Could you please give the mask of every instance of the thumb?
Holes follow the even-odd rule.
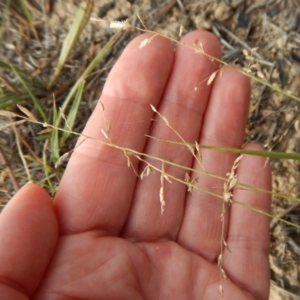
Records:
[[[0,215],[0,291],[1,299],[28,299],[34,293],[42,279],[44,273],[56,246],[58,235],[58,223],[54,211],[50,197],[42,188],[34,184],[29,184],[22,188],[9,202]]]

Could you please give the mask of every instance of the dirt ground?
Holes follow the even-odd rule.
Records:
[[[252,69],[252,73],[273,85],[295,96],[299,96],[300,84],[300,0],[257,0],[253,1],[233,0],[222,1],[212,0],[161,0],[151,0],[141,14],[148,28],[177,39],[180,26],[183,25],[185,33],[195,29],[205,29],[214,33],[221,41],[224,61],[241,65],[245,69],[249,68],[249,63],[254,61],[258,64]],[[3,37],[0,53],[0,60],[13,64],[35,75],[43,82],[47,82],[58,57],[62,42],[72,23],[80,1],[47,1],[31,0],[29,8],[33,15],[36,34],[22,23],[22,13],[18,7],[13,7],[7,18],[7,22],[2,32]],[[256,141],[269,150],[284,152],[300,153],[300,123],[299,119],[300,103],[267,86],[253,82],[250,110],[245,142]],[[94,6],[92,16],[100,21],[90,21],[81,35],[58,82],[58,86],[54,92],[58,104],[63,100],[69,88],[96,54],[114,33],[109,27],[109,22],[115,20],[123,20],[133,15],[141,1],[111,0],[96,0]],[[270,226],[271,240],[270,262],[271,268],[271,288],[270,299],[300,299],[300,230],[273,219]],[[93,109],[109,71],[112,66],[130,40],[139,33],[134,31],[124,33],[105,59],[87,80],[84,100],[81,104],[74,131],[81,131]],[[7,171],[1,173],[0,184],[0,202],[5,203],[25,181],[24,167],[19,157],[13,130],[0,131],[1,158],[0,169]],[[275,160],[271,160],[273,171],[273,191],[299,198],[300,164],[295,160]],[[300,205],[275,195],[273,199],[273,213],[300,226]],[[43,157],[43,142],[34,139],[37,129],[33,124],[21,128],[21,134],[38,156]],[[36,88],[37,95],[45,107],[52,108],[53,95],[44,89]],[[33,162],[30,166],[36,181],[42,180],[43,171]],[[12,73],[0,67],[0,75],[11,82],[17,82]],[[4,18],[4,9],[5,1],[0,1],[0,16]],[[70,140],[64,151],[72,149],[76,140]],[[19,175],[14,178],[6,176],[9,170]],[[140,26],[139,19],[133,18],[134,25]],[[248,56],[253,48],[253,56]],[[61,174],[57,174],[58,180]]]

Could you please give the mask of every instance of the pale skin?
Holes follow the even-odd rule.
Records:
[[[208,299],[222,299],[219,289],[220,277],[217,262],[220,250],[222,200],[195,189],[191,192],[187,192],[186,186],[173,180],[165,183],[165,213],[161,216],[159,198],[160,176],[158,171],[140,181],[128,165],[123,152],[87,139],[76,148],[69,162],[53,204],[47,193],[40,187],[34,184],[25,185],[11,200],[0,216],[0,299]],[[150,108],[151,103],[165,117],[186,141],[207,145],[218,145],[228,147],[242,147],[249,104],[250,85],[248,79],[233,68],[226,67],[209,86],[204,81],[195,92],[194,85],[208,78],[218,67],[217,63],[180,45],[175,52],[170,42],[165,38],[157,37],[146,47],[139,49],[140,42],[151,35],[147,34],[138,37],[129,44],[108,77],[101,98],[105,108],[105,117],[112,125],[110,137],[115,144],[160,157],[202,171],[201,167],[193,158],[190,152],[183,147],[147,138],[146,133],[160,139],[175,140],[179,139]],[[228,281],[221,281],[224,292],[223,299],[268,299],[269,281],[268,253],[269,249],[269,218],[234,203],[226,215],[225,237],[232,253],[225,249],[223,266],[228,276]],[[269,190],[271,185],[270,169],[264,158],[246,155],[241,160],[237,173],[240,181]],[[202,150],[203,164],[208,172],[222,176],[229,172],[238,155],[208,150]],[[250,190],[234,189],[234,199],[269,213],[270,195]],[[204,31],[195,31],[186,35],[182,40],[190,46],[197,39],[202,43],[205,51],[215,57],[221,57],[220,44],[214,36]],[[105,141],[100,129],[105,127],[99,103],[86,126],[84,134]],[[191,177],[199,177],[198,185],[221,195],[224,182],[195,172]],[[165,165],[165,171],[183,180],[186,171]],[[132,156],[133,166],[141,173],[145,166]],[[258,145],[252,143],[244,147],[248,149],[261,149]],[[156,167],[161,168],[161,163],[150,160]]]

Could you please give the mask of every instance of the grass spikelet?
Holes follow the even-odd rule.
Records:
[[[212,73],[209,78],[207,82],[207,85],[210,85],[214,80],[217,74],[217,71],[216,71]]]
[[[187,187],[187,191],[190,192],[192,191],[194,186],[198,183],[199,177],[194,177],[196,178],[191,179],[190,175],[187,172],[185,175],[184,182],[186,182]]]
[[[134,173],[138,178],[140,177],[134,166],[133,162],[132,164],[131,156],[136,156],[134,157],[140,158],[136,155],[135,155],[130,151],[123,149],[123,152],[127,160],[127,167],[129,168],[131,167],[134,172]]]
[[[114,21],[110,22],[110,26],[108,26],[112,29],[120,29],[126,31],[128,31],[132,29],[133,28],[131,24],[130,24],[128,19],[124,20],[126,21]]]
[[[194,41],[194,51],[197,53],[205,54],[203,53],[205,53],[204,48],[202,43],[201,43],[198,39]]]
[[[101,101],[99,102],[100,110],[101,110],[104,122],[105,129],[101,128],[101,131],[104,137],[111,143],[110,135],[111,127],[111,123],[109,122],[107,122],[105,115],[105,109],[104,105]]]
[[[236,185],[238,181],[237,174],[236,176],[236,171],[243,156],[241,155],[236,158],[236,159],[233,164],[230,172],[226,174],[227,178],[227,179],[224,183],[223,200],[221,216],[222,228],[220,246],[221,252],[218,258],[218,264],[220,275],[220,281],[223,280],[221,279],[226,280],[227,278],[226,272],[223,268],[223,256],[224,248],[226,248],[231,252],[225,239],[225,222],[226,208],[226,204],[231,205],[231,204],[233,200],[233,189]],[[223,297],[223,287],[221,293]],[[220,283],[221,288],[222,284]]]
[[[145,177],[149,176],[152,171],[153,173],[153,170],[150,165],[147,164],[147,165],[144,169],[140,175],[140,178],[141,180]]]
[[[154,34],[151,38],[145,39],[140,43],[139,49],[143,48],[151,43],[153,39],[157,36],[158,36],[158,34]]]
[[[63,164],[70,155],[72,151],[67,151],[69,152],[64,153],[57,161],[55,164],[55,168],[57,168]]]
[[[55,168],[57,168],[63,164],[69,157],[74,150],[86,141],[87,138],[85,138],[71,150],[65,153],[61,156],[59,158],[55,164]]]
[[[153,105],[150,105],[152,110],[157,114],[159,115],[159,116],[165,123],[179,138],[184,144],[186,147],[188,149],[204,171],[205,171],[205,169],[202,163],[201,158],[202,158],[200,152],[201,151],[197,152],[200,154],[199,157],[196,155],[194,149],[195,149],[194,146],[193,146],[185,141],[184,139],[178,132],[169,122],[163,115],[161,115]],[[198,148],[199,150],[199,146],[198,144]]]
[[[184,28],[182,24],[181,23],[179,30],[179,38],[182,38]]]
[[[159,192],[159,196],[161,207],[161,215],[165,214],[164,213],[166,202],[165,203],[164,192],[164,163],[162,163],[162,167],[160,179],[161,186]]]
[[[161,207],[161,215],[163,215],[165,210],[166,203],[164,195],[164,182],[165,180],[169,182],[170,183],[172,183],[169,177],[165,172],[164,166],[164,162],[162,162],[161,174],[160,178],[161,188],[160,186],[159,196]]]

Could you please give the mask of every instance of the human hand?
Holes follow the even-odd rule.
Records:
[[[34,184],[27,185],[16,194],[1,214],[0,221],[0,291],[1,299],[212,299],[222,299],[219,289],[220,277],[217,262],[220,251],[222,200],[197,189],[187,193],[186,186],[175,181],[164,184],[166,205],[163,217],[160,212],[159,193],[161,185],[159,172],[151,174],[142,180],[138,179],[131,168],[127,167],[126,158],[122,151],[88,138],[75,149],[61,182],[53,205],[45,190]],[[105,108],[105,117],[112,125],[110,137],[114,144],[158,157],[199,170],[201,166],[195,162],[191,153],[184,147],[148,138],[146,134],[164,140],[178,140],[174,132],[159,118],[151,125],[153,114],[149,104],[154,105],[187,142],[198,141],[200,145],[211,145],[241,148],[248,113],[250,86],[248,79],[232,68],[225,68],[221,76],[217,75],[211,86],[203,82],[195,92],[194,85],[208,78],[219,67],[217,63],[198,53],[179,45],[175,53],[170,42],[162,37],[155,37],[149,45],[139,50],[140,42],[151,35],[147,34],[134,39],[125,50],[108,77],[101,98]],[[224,248],[223,265],[229,280],[222,280],[224,299],[267,299],[269,283],[268,251],[269,247],[269,218],[234,203],[226,215],[225,236],[231,252]],[[263,158],[244,155],[237,171],[239,181],[270,190],[270,171]],[[230,170],[237,155],[202,149],[202,163],[208,172],[224,177]],[[209,32],[195,31],[182,38],[186,44],[192,45],[198,39],[203,45],[205,52],[215,57],[221,57],[220,43]],[[270,203],[270,196],[253,190],[234,189],[234,199],[268,212]],[[88,122],[84,131],[85,135],[104,140],[101,129],[106,127],[99,103]],[[198,173],[198,185],[222,196],[223,180]],[[165,171],[173,176],[183,179],[187,170],[165,164]],[[132,165],[141,172],[144,167],[135,157],[131,157]],[[256,144],[249,144],[246,149],[261,149]],[[151,163],[161,169],[161,163],[150,159]]]

